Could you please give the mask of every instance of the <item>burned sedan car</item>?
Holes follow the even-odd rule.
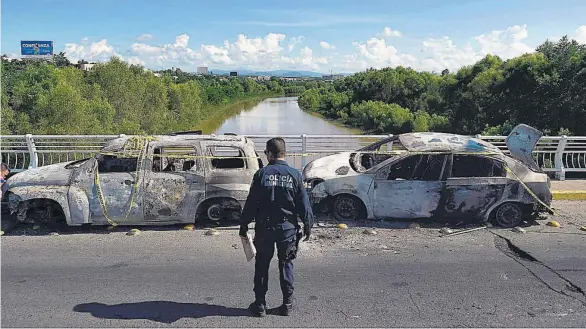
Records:
[[[115,223],[122,225],[149,225],[183,223],[192,223],[200,216],[215,220],[227,218],[237,219],[247,197],[254,173],[263,165],[255,150],[253,142],[243,136],[223,135],[178,134],[167,136],[155,136],[146,140],[140,150],[128,151],[133,137],[123,137],[110,141],[96,157],[67,163],[60,163],[27,170],[10,178],[3,187],[5,200],[18,220],[30,222],[48,221],[63,217],[69,225],[97,224],[103,225]]]
[[[541,211],[550,211],[549,207],[552,197],[549,178],[533,160],[531,153],[541,136],[541,132],[525,125],[518,125],[505,140],[511,155],[506,155],[495,146],[487,142],[467,136],[441,133],[407,133],[388,138],[355,152],[341,153],[319,159],[307,165],[303,172],[312,202],[317,211],[328,209],[336,220],[392,218],[413,219],[434,217],[444,220],[463,220],[492,221],[499,226],[508,227],[516,226],[524,220],[535,218]],[[388,152],[379,150],[385,144]]]

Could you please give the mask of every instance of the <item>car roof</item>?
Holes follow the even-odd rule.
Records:
[[[212,141],[223,142],[240,143],[245,144],[250,142],[245,136],[237,135],[216,135],[212,134],[212,135],[157,135],[149,136],[155,138],[157,142],[163,142],[194,141],[192,140],[203,141]],[[123,149],[125,143],[133,136],[123,136],[125,137],[120,137],[107,142],[102,150],[106,152],[112,152],[117,151]]]
[[[474,153],[492,153],[496,155],[503,155],[502,151],[497,147],[492,144],[482,140],[468,136],[444,133],[426,132],[419,133],[407,133],[399,135],[398,137],[402,145],[410,152],[425,152],[444,151],[451,152]]]

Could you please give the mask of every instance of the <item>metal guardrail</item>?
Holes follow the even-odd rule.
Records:
[[[13,172],[19,172],[27,169],[61,162],[74,161],[93,156],[98,153],[106,142],[124,135],[27,135],[12,135],[0,136],[0,161],[7,163]],[[286,158],[288,162],[297,169],[302,169],[306,164],[315,159],[340,152],[355,150],[381,139],[393,135],[307,135],[290,135],[280,136],[286,140],[288,152],[303,155]],[[544,136],[540,140],[534,150],[533,155],[538,164],[544,171],[555,174],[558,179],[564,180],[567,172],[581,172],[586,173],[586,136]],[[265,162],[263,151],[265,142],[276,135],[245,135],[255,143],[257,151]],[[490,142],[507,154],[508,152],[505,142],[506,136],[487,136],[477,135],[474,137]]]

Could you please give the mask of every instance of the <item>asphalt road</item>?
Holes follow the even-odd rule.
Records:
[[[218,236],[204,235],[205,230],[147,230],[136,236],[126,236],[125,229],[81,231],[55,236],[45,234],[31,235],[12,234],[1,238],[1,309],[1,327],[366,327],[586,327],[586,233],[578,230],[585,220],[586,203],[566,202],[555,204],[569,216],[558,218],[563,227],[555,228],[543,225],[527,227],[524,234],[498,229],[488,229],[450,237],[441,237],[436,228],[404,229],[384,229],[385,223],[368,223],[378,227],[376,235],[366,235],[359,223],[350,223],[348,230],[323,227],[314,229],[314,239],[303,246],[296,264],[296,310],[290,318],[272,315],[260,319],[248,316],[246,308],[253,298],[252,285],[253,263],[246,263],[236,229],[223,229]],[[276,261],[273,261],[268,299],[269,306],[277,307],[281,301]]]

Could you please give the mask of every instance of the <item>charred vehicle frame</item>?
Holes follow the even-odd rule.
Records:
[[[86,224],[101,225],[158,225],[182,223],[192,223],[198,218],[206,217],[211,220],[230,219],[237,220],[248,194],[254,173],[262,166],[262,162],[255,150],[253,142],[245,137],[232,134],[220,135],[207,135],[183,133],[155,136],[146,142],[140,152],[128,152],[127,147],[133,137],[123,137],[112,140],[95,157],[71,162],[55,164],[27,170],[11,177],[3,186],[3,203],[8,204],[10,211],[21,222],[46,222],[64,219],[68,225],[77,226]]]
[[[549,178],[533,160],[531,153],[542,134],[534,128],[524,125],[518,125],[505,140],[511,155],[506,155],[494,145],[472,137],[445,133],[408,133],[387,138],[354,152],[345,152],[314,160],[305,167],[303,173],[305,182],[316,211],[329,211],[336,220],[377,219],[385,218],[404,219],[434,218],[450,221],[454,220],[491,221],[502,227],[518,226],[522,221],[536,219],[541,212],[551,212],[550,204],[552,199]]]

